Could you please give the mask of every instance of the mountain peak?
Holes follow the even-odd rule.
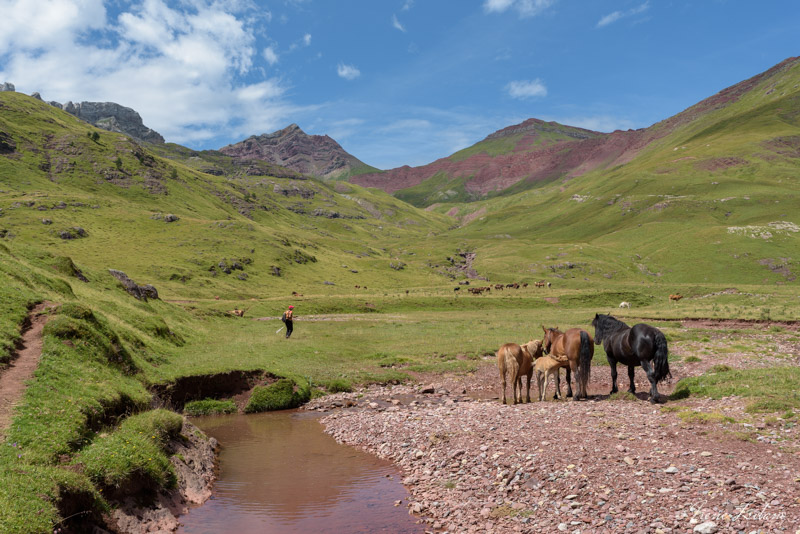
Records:
[[[244,160],[260,160],[286,167],[304,174],[325,178],[336,178],[352,174],[356,171],[375,170],[348,153],[334,140],[326,135],[307,135],[297,124],[293,123],[283,129],[273,132],[251,137],[243,141],[221,148],[219,152]]]

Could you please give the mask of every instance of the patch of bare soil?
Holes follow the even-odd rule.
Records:
[[[333,412],[321,421],[337,440],[392,460],[404,471],[404,482],[412,496],[406,506],[433,530],[452,532],[709,532],[794,531],[800,522],[800,433],[793,421],[746,412],[741,398],[666,400],[666,405],[652,405],[645,401],[649,385],[641,369],[636,369],[637,400],[609,400],[610,368],[596,364],[592,369],[589,401],[549,401],[509,406],[499,403],[500,382],[494,362],[488,357],[473,374],[453,376],[418,376],[423,386],[372,387],[356,393],[330,395],[313,401],[306,408]],[[780,355],[756,357],[746,351],[711,355],[699,354],[703,361],[694,363],[671,362],[672,383],[658,385],[661,394],[669,394],[680,377],[702,374],[714,363],[740,367],[781,362]],[[696,353],[693,341],[672,344],[671,353],[682,356]],[[628,388],[627,369],[618,367],[620,391]],[[720,332],[721,346],[730,346],[729,333]],[[715,421],[701,415],[714,414]],[[789,345],[794,337],[784,336]]]
[[[11,422],[14,408],[21,398],[26,388],[26,383],[33,375],[40,359],[43,345],[42,336],[42,331],[49,316],[48,312],[58,305],[47,302],[39,304],[30,311],[27,321],[22,333],[22,338],[13,356],[9,367],[0,371],[0,441],[4,439],[5,432]]]

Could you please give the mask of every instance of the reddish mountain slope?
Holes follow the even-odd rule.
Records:
[[[514,186],[525,188],[525,184],[579,176],[596,169],[607,168],[628,163],[652,143],[683,127],[689,127],[704,116],[737,101],[759,83],[795,65],[799,58],[789,58],[771,69],[728,88],[672,117],[645,129],[621,131],[606,134],[530,119],[522,123],[499,130],[468,149],[421,167],[401,167],[383,172],[364,174],[352,177],[351,182],[370,187],[376,187],[419,205],[427,205],[442,199],[442,192],[461,195],[462,200],[476,199],[496,191],[502,191]],[[507,140],[502,151],[498,150],[498,140]]]

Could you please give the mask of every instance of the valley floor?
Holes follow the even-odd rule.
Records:
[[[673,399],[659,405],[650,405],[641,393],[638,400],[608,400],[609,367],[594,366],[589,401],[554,401],[506,406],[498,402],[499,378],[493,361],[487,358],[475,373],[466,376],[424,377],[426,387],[373,387],[358,393],[344,393],[321,398],[308,405],[309,410],[336,410],[322,421],[337,440],[392,460],[404,471],[404,483],[411,493],[411,502],[401,503],[430,528],[442,532],[794,532],[800,525],[800,433],[793,420],[745,411],[746,401],[739,397]],[[714,363],[740,368],[777,364],[769,356],[756,360],[733,353],[714,358]],[[673,385],[683,376],[701,375],[712,365],[705,362],[673,364]],[[637,369],[637,392],[647,392],[646,379]],[[622,368],[620,390],[627,389],[627,376]],[[673,349],[677,353],[691,349],[684,344]],[[670,384],[659,390],[670,394]]]

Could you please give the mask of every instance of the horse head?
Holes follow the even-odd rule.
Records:
[[[558,327],[554,328],[546,328],[542,325],[545,336],[542,342],[542,349],[545,355],[549,354],[555,337],[556,333],[558,333]]]

